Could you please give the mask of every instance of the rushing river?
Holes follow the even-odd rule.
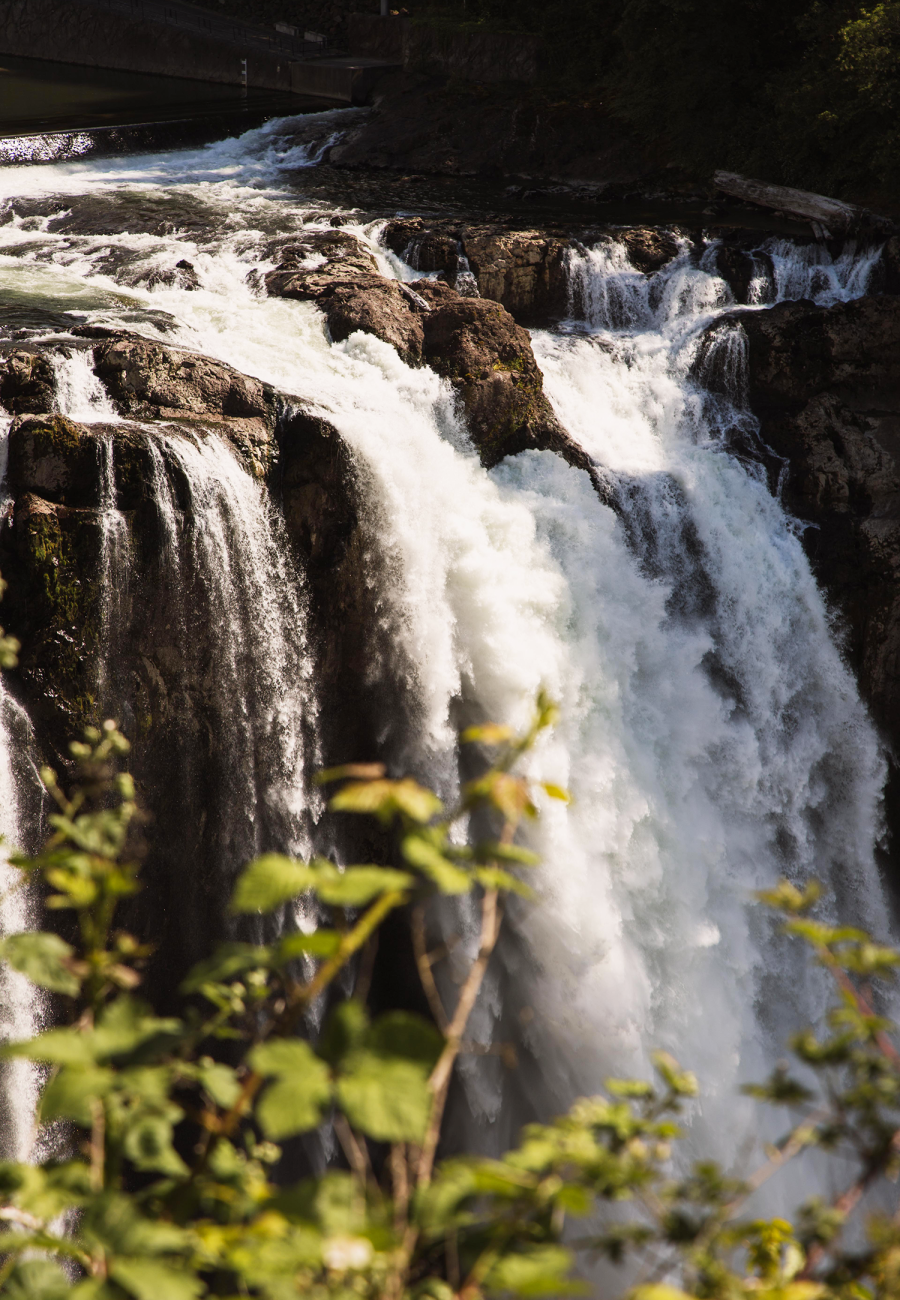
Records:
[[[128,328],[217,358],[313,403],[338,429],[358,464],[372,571],[394,652],[387,705],[417,722],[390,735],[390,759],[449,792],[456,779],[455,723],[465,715],[522,725],[541,686],[561,703],[561,725],[531,760],[535,774],[571,787],[573,804],[547,806],[537,833],[539,906],[516,908],[474,1019],[473,1038],[518,1041],[522,1066],[512,1075],[498,1056],[467,1058],[457,1120],[490,1146],[505,1143],[523,1116],[555,1110],[612,1074],[647,1071],[651,1049],[666,1047],[699,1076],[705,1102],[695,1122],[697,1147],[727,1160],[744,1136],[733,1110],[738,1084],[769,1069],[786,1028],[814,1015],[821,993],[751,905],[752,891],[782,876],[823,878],[848,918],[880,929],[886,911],[874,858],[885,766],[876,736],[833,639],[830,622],[797,534],[752,459],[732,453],[736,427],[752,442],[754,421],[741,407],[741,346],[725,338],[728,396],[703,391],[700,333],[733,303],[726,285],[689,248],[653,277],[638,274],[615,242],[570,255],[570,318],[532,336],[547,391],[563,425],[605,470],[617,508],[601,503],[586,476],[549,452],[527,452],[485,472],[465,436],[449,385],[427,369],[410,369],[385,342],[360,333],[333,345],[314,306],[265,296],[251,271],[272,236],[331,221],[329,204],[305,197],[301,169],[315,161],[284,121],[201,150],[0,171],[0,199],[20,203],[0,229],[0,303],[31,338],[64,335],[67,320]],[[159,449],[178,458],[203,522],[187,551],[171,540],[166,583],[175,592],[186,570],[200,574],[222,679],[221,742],[229,754],[209,806],[232,819],[223,834],[232,855],[253,852],[262,818],[285,851],[303,851],[316,816],[302,771],[315,757],[316,690],[309,668],[302,583],[284,550],[277,512],[226,449]],[[841,257],[780,242],[769,248],[776,279],[758,292],[834,302],[864,293],[875,255]],[[53,229],[72,197],[91,193],[122,213],[116,234],[79,234]],[[80,419],[111,419],[90,369],[74,367],[59,388],[63,412]],[[116,267],[169,269],[185,258],[197,272],[198,287],[124,285]],[[413,275],[378,246],[379,224],[345,212],[344,225],[373,248],[385,274]],[[9,762],[0,754],[2,827],[16,834],[16,798]],[[128,580],[110,514],[103,551],[112,588]],[[162,520],[173,507],[163,459],[153,486]],[[187,655],[196,641],[186,605],[174,620]],[[469,917],[448,910],[441,923],[472,941]],[[9,989],[6,1021],[19,1032],[24,1012]],[[126,635],[111,611],[108,637]]]

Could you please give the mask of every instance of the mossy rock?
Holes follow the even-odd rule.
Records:
[[[78,735],[86,723],[98,721],[98,668],[103,627],[103,613],[99,563],[103,545],[103,528],[99,511],[60,506],[29,494],[17,501],[14,561],[5,565],[10,578],[8,607],[10,628],[23,644],[18,672],[32,699],[39,699],[42,713],[51,715],[54,733],[61,735]]]

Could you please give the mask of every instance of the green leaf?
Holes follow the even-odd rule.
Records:
[[[23,1057],[30,1060],[55,1064],[74,1064],[87,1066],[95,1063],[95,1050],[92,1036],[75,1027],[49,1030],[32,1039],[6,1045],[0,1051],[2,1057]]]
[[[693,1073],[682,1071],[677,1061],[668,1053],[661,1051],[656,1051],[652,1056],[654,1066],[672,1092],[679,1096],[693,1097],[698,1095],[698,1086],[696,1077]]]
[[[275,1082],[268,1086],[256,1106],[257,1117],[266,1137],[277,1140],[318,1127],[322,1110],[331,1100],[331,1085],[328,1068],[313,1052],[309,1045],[300,1039],[290,1040],[273,1040],[254,1048],[248,1059],[253,1069],[266,1076],[275,1076]]]
[[[641,1099],[652,1098],[655,1092],[653,1085],[649,1081],[639,1080],[608,1078],[604,1082],[607,1090],[615,1097]]]
[[[473,873],[476,879],[484,888],[513,893],[528,899],[533,899],[535,895],[532,888],[511,874],[499,868],[491,867],[476,867]]]
[[[350,866],[341,871],[331,863],[323,861],[317,862],[317,867],[314,887],[319,898],[331,905],[349,907],[362,906],[381,894],[391,891],[409,889],[416,881],[408,873],[377,866]]]
[[[322,929],[309,934],[298,932],[291,933],[282,937],[275,951],[274,962],[278,966],[304,956],[319,958],[328,958],[334,955],[341,943],[341,935],[334,930]]]
[[[347,1058],[336,1084],[337,1098],[351,1125],[378,1141],[421,1141],[425,1134],[432,1101],[432,1093],[428,1085],[428,1072],[419,1065],[400,1059],[387,1058],[368,1051],[360,1051]]]
[[[262,856],[249,864],[238,878],[231,903],[232,913],[244,913],[271,912],[284,903],[310,889],[315,882],[315,874],[311,867],[282,855],[272,853]]]
[[[115,1073],[106,1067],[86,1068],[79,1066],[64,1066],[46,1083],[40,1098],[40,1117],[42,1122],[48,1122],[60,1118],[70,1119],[83,1127],[89,1127],[93,1120],[92,1100],[106,1096],[115,1081]]]
[[[806,910],[817,901],[821,893],[821,888],[818,882],[814,880],[808,882],[802,892],[788,880],[782,879],[774,890],[757,891],[756,896],[757,900],[770,907],[791,914],[799,914]]]
[[[132,1259],[114,1258],[109,1267],[111,1277],[138,1300],[196,1300],[206,1289],[204,1283],[188,1269],[186,1264],[172,1265],[141,1257]]]
[[[86,1034],[98,1059],[145,1056],[169,1049],[177,1042],[184,1031],[183,1022],[173,1018],[159,1018],[152,1015],[146,1004],[127,996],[119,996],[104,1009],[99,1018],[96,1028]]]
[[[415,822],[427,823],[442,810],[443,805],[433,792],[421,786],[410,778],[405,778],[399,781],[377,780],[348,784],[331,799],[329,806],[332,810],[372,814],[387,822],[400,812]]]
[[[3,1286],[3,1295],[10,1300],[63,1300],[70,1292],[70,1281],[58,1264],[46,1259],[31,1259],[18,1262]]]
[[[77,996],[81,987],[81,981],[66,964],[73,955],[73,948],[56,934],[48,932],[23,932],[11,935],[0,943],[0,955],[16,970],[27,976],[34,984],[68,996]]]
[[[367,1049],[385,1057],[405,1058],[421,1066],[430,1073],[444,1048],[445,1040],[430,1022],[418,1015],[403,1011],[392,1011],[380,1016],[374,1023],[366,1036],[365,1043]]]
[[[629,1294],[629,1300],[691,1300],[690,1296],[682,1290],[667,1284],[657,1283],[635,1287]]]
[[[489,722],[484,724],[470,726],[461,733],[460,739],[462,743],[479,743],[490,746],[497,746],[513,739],[514,731],[508,726]]]
[[[229,1109],[237,1099],[240,1093],[240,1086],[233,1068],[227,1065],[215,1062],[205,1063],[201,1062],[197,1069],[197,1076],[203,1087],[218,1106]]]
[[[138,1170],[156,1172],[176,1178],[185,1175],[189,1168],[175,1150],[172,1141],[173,1134],[171,1121],[162,1116],[149,1115],[132,1121],[126,1129],[124,1144],[125,1153]]]
[[[472,886],[472,878],[469,873],[450,861],[431,843],[420,834],[413,833],[406,836],[401,843],[401,852],[408,863],[425,873],[444,894],[455,895],[469,892]]]
[[[497,841],[483,841],[478,844],[476,850],[476,856],[479,861],[484,862],[492,859],[516,863],[527,867],[540,865],[540,856],[521,846],[514,844],[507,844]]]
[[[502,1255],[489,1272],[485,1282],[485,1288],[488,1293],[503,1292],[521,1296],[534,1296],[584,1293],[589,1289],[586,1285],[569,1281],[569,1275],[572,1264],[571,1254],[565,1247],[553,1245],[542,1245],[534,1248],[526,1253],[513,1253]]]
[[[365,1007],[357,1000],[351,998],[335,1006],[329,1014],[316,1045],[317,1055],[335,1067],[345,1055],[363,1046],[369,1029],[369,1019]]]
[[[188,973],[180,987],[182,992],[187,994],[200,991],[206,984],[231,982],[251,970],[264,969],[272,963],[272,950],[266,947],[241,943],[227,943],[219,946],[211,957],[195,965]]]
[[[541,787],[551,798],[569,804],[571,801],[571,794],[564,788],[556,784],[549,782],[540,782]]]

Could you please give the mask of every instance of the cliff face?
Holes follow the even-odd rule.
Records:
[[[893,750],[895,767],[889,792],[889,812],[897,830],[897,762],[900,757],[900,297],[883,294],[821,309],[808,302],[783,303],[765,311],[735,315],[748,340],[749,404],[760,419],[762,440],[782,460],[771,468],[783,472],[783,498],[787,508],[808,526],[802,538],[818,577],[838,614],[848,656],[874,717]]]

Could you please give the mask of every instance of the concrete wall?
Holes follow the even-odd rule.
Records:
[[[226,84],[242,84],[242,58],[247,59],[247,83],[249,87],[291,90],[289,58],[215,41],[195,33],[133,18],[86,3],[74,3],[70,0],[4,0],[0,22],[0,53],[99,67],[195,79]]]
[[[470,32],[412,23],[402,17],[383,17],[364,13],[351,15],[348,21],[350,48],[355,53],[387,58],[402,57],[404,68],[410,71],[449,76],[476,82],[533,82],[539,73],[540,38],[528,34],[474,31]]]

